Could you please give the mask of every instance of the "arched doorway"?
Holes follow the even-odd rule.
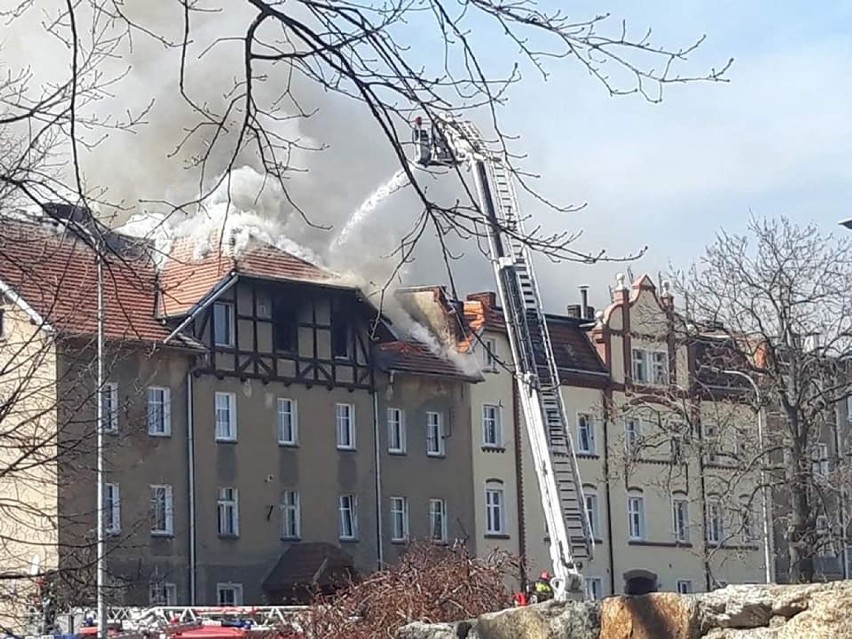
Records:
[[[634,569],[624,573],[624,593],[630,595],[641,595],[651,593],[657,591],[657,575],[650,571],[642,569]]]

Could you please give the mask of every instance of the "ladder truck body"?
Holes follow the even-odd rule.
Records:
[[[555,598],[564,599],[583,590],[582,562],[592,559],[594,545],[574,448],[560,387],[558,371],[534,273],[530,250],[522,241],[523,227],[510,169],[502,155],[493,153],[487,149],[477,128],[469,122],[443,117],[434,120],[427,129],[418,117],[414,128],[415,163],[421,166],[469,167],[472,173],[487,235],[490,254],[512,354],[515,379],[531,448],[549,539],[554,578],[552,582]]]

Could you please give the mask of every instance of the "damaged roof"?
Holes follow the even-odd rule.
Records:
[[[441,357],[433,353],[423,344],[407,341],[395,341],[378,344],[374,347],[375,360],[379,368],[387,372],[391,371],[410,374],[450,378],[476,382],[482,379],[479,374],[467,373],[458,368],[449,358]]]
[[[74,233],[61,226],[3,218],[3,233],[0,237],[0,285],[7,297],[18,298],[20,305],[26,305],[33,320],[66,335],[87,336],[94,334],[97,328],[97,253]],[[156,318],[154,310],[157,287],[157,270],[147,251],[115,250],[104,255],[105,335],[106,339],[162,343],[172,330]],[[175,345],[198,347],[196,340],[180,336]]]

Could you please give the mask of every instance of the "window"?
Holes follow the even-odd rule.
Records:
[[[219,583],[217,586],[217,595],[218,605],[223,607],[238,606],[243,605],[243,588],[242,584],[232,583]]]
[[[348,359],[352,357],[351,350],[350,329],[348,321],[340,312],[333,314],[332,321],[331,337],[332,347],[332,355],[336,358]]]
[[[678,594],[689,594],[693,592],[693,585],[692,580],[682,579],[677,581],[677,586],[676,586]]]
[[[219,346],[231,347],[234,346],[233,336],[234,330],[234,325],[233,304],[225,302],[218,302],[214,304],[213,315],[213,323],[214,345]]]
[[[757,538],[755,527],[755,521],[751,510],[748,504],[743,504],[740,515],[741,516],[742,532],[743,539],[745,543],[754,542]]]
[[[236,441],[237,436],[236,413],[236,395],[233,393],[227,393],[217,392],[215,395],[215,437],[216,441]]]
[[[634,453],[637,451],[638,445],[641,435],[641,422],[637,419],[629,419],[625,421],[625,444],[626,452],[630,453]]]
[[[506,534],[504,491],[501,482],[488,482],[486,485],[485,498],[486,496],[486,534],[495,535],[502,535]]]
[[[149,591],[149,601],[152,606],[177,606],[177,589],[175,584],[162,581],[155,581],[150,584]]]
[[[704,449],[705,448],[706,463],[711,464],[718,463],[719,456],[716,425],[711,424],[703,424]]]
[[[707,542],[721,545],[724,533],[722,504],[717,498],[709,500],[707,504]]]
[[[273,330],[273,346],[274,350],[279,352],[294,353],[298,351],[298,318],[297,311],[282,302],[276,302],[274,306],[272,332]]]
[[[852,421],[852,395],[846,397],[846,403],[847,421]]]
[[[238,491],[236,488],[227,487],[219,489],[217,506],[218,514],[218,535],[224,537],[235,537],[239,536],[239,514]]]
[[[628,535],[630,540],[643,540],[645,536],[644,498],[641,496],[630,496],[628,499]]]
[[[816,519],[817,547],[817,554],[822,557],[834,556],[834,547],[828,519],[825,515],[819,515]]]
[[[351,540],[356,539],[358,534],[357,521],[357,499],[355,495],[351,494],[345,494],[339,496],[339,538],[342,540]]]
[[[603,595],[603,588],[602,579],[599,577],[587,577],[585,579],[585,594],[587,600],[600,600]]]
[[[118,388],[116,382],[105,382],[101,392],[102,409],[103,417],[102,430],[106,433],[115,433],[118,429]]]
[[[173,535],[174,530],[174,524],[173,491],[171,485],[150,485],[150,508],[151,526],[150,530],[151,534],[157,536]]]
[[[814,450],[813,457],[812,471],[814,476],[824,478],[828,476],[830,471],[828,447],[827,443],[817,443]]]
[[[656,384],[664,385],[669,383],[668,356],[667,352],[651,352],[652,376],[652,382]]]
[[[406,452],[406,446],[405,415],[403,410],[396,408],[388,408],[386,414],[387,418],[388,436],[388,450],[390,453],[403,454]]]
[[[499,406],[490,404],[484,404],[482,410],[483,444],[488,447],[502,447],[502,442],[501,410]]]
[[[482,357],[483,366],[484,370],[491,372],[497,372],[497,341],[493,338],[485,338],[482,344],[483,348]]]
[[[675,540],[679,542],[689,542],[689,521],[688,502],[686,499],[678,498],[672,500],[673,531]]]
[[[648,364],[645,351],[633,349],[632,354],[632,372],[633,382],[643,383],[648,381]]]
[[[445,445],[442,415],[436,412],[427,412],[427,454],[430,456],[445,456]]]
[[[407,498],[403,497],[390,497],[391,507],[391,521],[392,527],[391,540],[395,542],[403,542],[407,540],[409,535],[409,515]]]
[[[300,539],[300,497],[298,492],[291,490],[285,490],[282,495],[281,505],[282,527],[282,538],[289,539]]]
[[[683,438],[680,434],[676,434],[671,437],[670,444],[671,459],[673,463],[680,463],[684,461],[683,448]]]
[[[588,514],[591,531],[594,538],[600,538],[598,497],[594,489],[584,489],[584,497],[586,510]]]
[[[147,416],[148,434],[152,436],[171,436],[170,403],[170,389],[161,387],[149,387],[147,390]]]
[[[279,445],[294,446],[298,445],[298,431],[297,410],[296,401],[286,398],[278,398],[277,403],[277,413],[278,441]]]
[[[337,449],[352,450],[356,449],[355,436],[355,423],[354,406],[349,404],[342,404],[338,403],[336,406],[336,419]]]
[[[595,432],[594,421],[590,415],[582,414],[578,414],[578,440],[579,452],[589,454],[595,454]]]
[[[103,505],[105,522],[104,523],[105,529],[108,534],[118,534],[121,528],[120,492],[118,484],[108,483],[105,484],[104,501]]]
[[[430,499],[429,505],[430,537],[434,541],[447,542],[447,514],[445,501],[441,499]]]

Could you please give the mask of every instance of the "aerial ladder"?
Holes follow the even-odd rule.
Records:
[[[582,563],[593,557],[594,543],[565,406],[560,390],[560,380],[528,246],[523,241],[523,226],[510,169],[504,155],[491,152],[486,146],[479,131],[472,123],[442,116],[425,125],[420,118],[416,119],[413,135],[415,144],[415,163],[423,167],[468,167],[472,173],[487,235],[489,250],[513,358],[514,373],[531,448],[549,539],[549,549],[554,575],[552,582],[555,599],[563,600],[583,592]]]

